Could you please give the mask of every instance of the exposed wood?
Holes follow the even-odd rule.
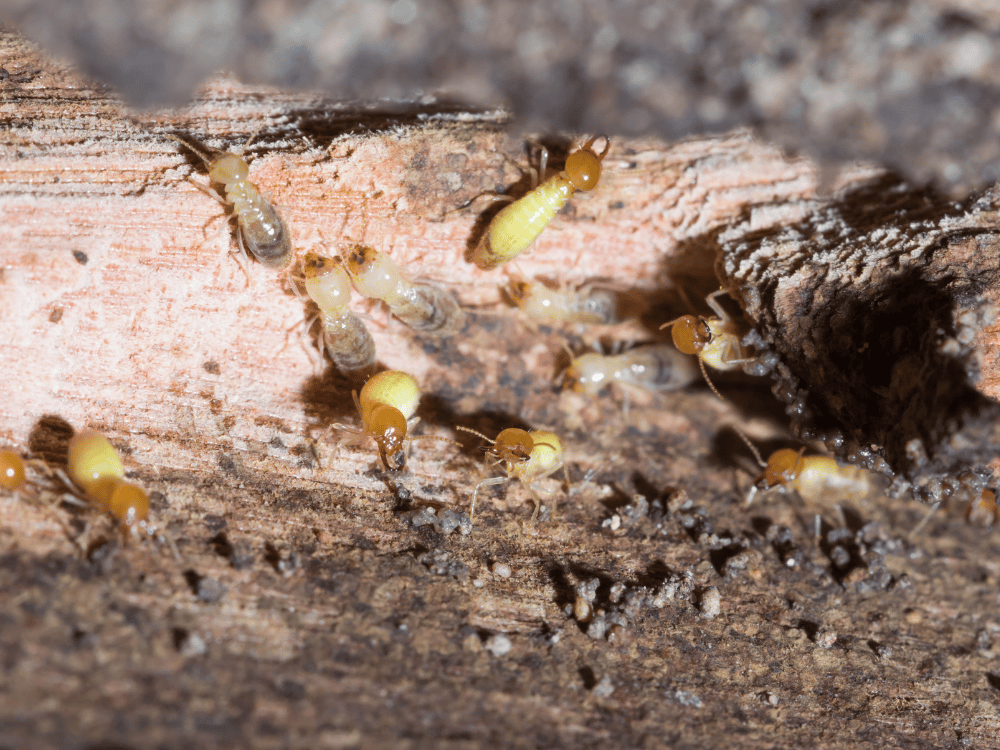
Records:
[[[0,363],[9,387],[0,407],[0,442],[58,466],[69,428],[101,428],[125,454],[127,466],[154,495],[154,512],[181,552],[179,562],[152,542],[111,554],[112,543],[80,555],[59,521],[95,540],[115,537],[102,519],[62,505],[48,510],[11,495],[0,496],[0,744],[63,747],[106,741],[128,746],[274,747],[731,746],[991,745],[998,732],[997,542],[982,530],[940,513],[913,544],[904,539],[925,509],[901,500],[860,503],[842,534],[830,508],[818,543],[812,536],[814,510],[776,492],[758,500],[752,515],[740,507],[749,476],[733,467],[743,448],[726,426],[737,425],[761,441],[784,439],[788,424],[765,383],[719,378],[735,406],[700,388],[650,397],[632,393],[628,415],[610,393],[594,401],[556,392],[551,380],[565,363],[560,343],[584,344],[575,329],[534,331],[498,300],[504,273],[483,273],[463,259],[492,200],[476,194],[518,182],[522,145],[506,140],[500,114],[435,111],[432,105],[371,110],[217,80],[188,111],[129,115],[114,101],[9,33],[0,42],[4,70],[0,172]],[[447,283],[473,312],[467,331],[444,342],[421,338],[373,309],[370,322],[382,365],[411,372],[425,387],[421,431],[448,436],[456,423],[491,434],[512,425],[552,428],[565,436],[573,486],[568,496],[554,479],[541,486],[554,512],[532,529],[527,494],[515,483],[482,492],[469,536],[409,524],[418,508],[466,509],[482,470],[481,453],[430,443],[415,445],[406,474],[381,473],[372,447],[319,437],[332,421],[353,421],[352,382],[326,369],[317,375],[295,328],[310,314],[279,277],[254,263],[250,283],[227,254],[234,241],[222,207],[189,182],[206,180],[201,164],[164,135],[176,132],[214,146],[235,146],[264,124],[250,152],[252,179],[280,205],[300,249],[359,238],[389,252],[409,273]],[[755,232],[789,223],[819,197],[816,167],[738,132],[676,144],[615,139],[597,191],[574,199],[517,265],[519,272],[573,282],[605,278],[652,303],[643,323],[589,333],[621,340],[655,338],[658,326],[713,289],[719,233],[748,217]],[[835,190],[871,182],[879,170],[859,167],[841,176]],[[580,615],[590,579],[598,579],[590,624]]]

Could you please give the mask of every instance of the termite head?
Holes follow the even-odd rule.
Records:
[[[512,303],[520,307],[528,297],[531,292],[532,283],[522,279],[513,279],[500,289]]]
[[[570,154],[567,158],[565,166],[566,176],[575,189],[583,191],[591,190],[598,184],[602,171],[602,161],[610,148],[610,140],[605,136],[596,136],[591,139],[579,150]],[[598,155],[592,148],[593,143],[600,138],[604,138],[606,142],[604,150]]]
[[[223,185],[249,178],[249,169],[247,164],[240,156],[226,152],[212,160],[209,167],[209,176],[212,181]]]
[[[674,321],[671,330],[672,339],[677,349],[686,354],[697,355],[701,352],[712,342],[714,335],[708,323],[702,318],[690,315],[685,315]]]
[[[384,404],[379,404],[372,407],[365,415],[364,422],[366,431],[376,443],[382,463],[388,470],[395,471],[404,468],[406,460],[406,455],[403,449],[407,433],[407,420],[397,408]]]
[[[403,449],[407,436],[407,421],[416,412],[420,397],[419,387],[413,377],[400,371],[385,371],[375,375],[367,381],[361,392],[357,403],[361,414],[365,433],[375,440],[383,465],[390,470],[399,470],[405,466],[406,455]]]
[[[0,488],[8,490],[17,490],[24,486],[26,482],[26,475],[24,462],[19,455],[11,451],[5,450],[0,450]]]
[[[106,502],[107,508],[124,527],[132,533],[136,534],[148,525],[149,515],[149,501],[148,496],[142,488],[130,482],[118,481]]]
[[[763,489],[785,484],[796,479],[802,469],[802,456],[803,450],[796,451],[791,449],[780,449],[771,454],[768,460],[763,473],[757,484]]]
[[[382,299],[396,291],[400,279],[399,268],[389,256],[365,245],[355,244],[348,251],[346,261],[346,268],[353,278],[358,290],[366,297]]]
[[[307,294],[323,310],[342,307],[350,301],[351,293],[351,282],[347,272],[337,260],[322,256],[310,251],[306,255],[303,261],[303,272]]]
[[[579,356],[573,357],[563,376],[565,386],[580,394],[595,396],[609,383],[606,358],[598,353],[591,352]]]
[[[534,447],[534,441],[527,431],[517,428],[506,428],[498,435],[493,447],[488,451],[498,456],[499,461],[514,463],[521,463],[530,460],[532,451]]]

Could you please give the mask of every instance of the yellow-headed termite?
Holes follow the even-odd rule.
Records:
[[[458,426],[457,429],[477,435],[494,445],[486,451],[496,457],[495,463],[502,464],[507,476],[486,479],[478,484],[474,491],[469,516],[473,519],[478,491],[482,486],[496,485],[515,479],[519,480],[528,492],[535,505],[531,520],[532,524],[536,519],[541,506],[541,500],[531,486],[533,482],[549,476],[562,468],[568,485],[569,479],[563,456],[563,446],[559,437],[553,432],[541,430],[529,431],[517,428],[507,428],[500,432],[495,441],[474,429]]]
[[[670,326],[673,341],[678,350],[686,354],[697,356],[702,373],[711,390],[721,399],[722,397],[707,374],[706,365],[722,371],[730,371],[755,360],[740,342],[740,332],[735,322],[715,300],[718,295],[726,294],[725,290],[718,290],[707,297],[706,302],[719,317],[709,318],[687,315],[662,325],[660,329]]]
[[[363,322],[347,307],[351,296],[351,280],[345,268],[337,261],[309,251],[303,261],[304,286],[308,295],[320,309],[323,326],[323,347],[337,367],[344,371],[362,370],[376,364],[376,353],[374,340]]]
[[[396,263],[386,254],[361,244],[354,244],[347,250],[345,265],[360,293],[366,297],[383,301],[394,316],[410,327],[424,333],[441,337],[450,336],[462,330],[465,324],[465,315],[452,294],[436,284],[411,281],[402,273]]]
[[[137,485],[123,479],[124,470],[120,457],[104,436],[95,431],[85,430],[74,435],[69,441],[67,471],[72,487],[78,490],[85,499],[100,509],[111,513],[126,531],[137,537],[142,532],[155,533],[149,522],[149,500],[145,491]]]
[[[416,380],[406,373],[398,371],[384,371],[373,376],[363,385],[360,396],[356,390],[351,393],[362,420],[361,430],[348,425],[334,424],[331,428],[372,438],[376,444],[382,464],[387,470],[396,471],[405,468],[408,443],[418,440],[436,440],[457,444],[453,440],[435,436],[410,437],[406,433],[419,422],[419,418],[412,418],[418,407],[421,393]]]
[[[235,153],[214,149],[206,151],[175,135],[167,134],[170,138],[180,143],[201,158],[207,169],[211,182],[221,185],[225,193],[225,200],[217,197],[223,204],[232,206],[232,214],[237,220],[240,251],[240,264],[246,274],[244,262],[249,251],[263,266],[279,271],[286,268],[292,263],[294,253],[288,228],[276,209],[259,192],[256,187],[249,179],[249,169],[246,161]],[[252,136],[243,149],[252,141]]]
[[[674,347],[665,343],[637,347],[617,355],[608,355],[592,352],[573,357],[570,351],[571,361],[563,376],[565,386],[578,393],[589,396],[596,396],[606,387],[612,384],[635,386],[647,391],[674,391],[685,387],[698,378],[698,369],[690,357],[681,353]]]
[[[601,176],[602,162],[610,148],[610,138],[599,134],[586,142],[581,149],[569,154],[563,171],[543,182],[524,196],[505,207],[493,218],[472,255],[473,262],[482,270],[491,270],[508,262],[526,250],[535,240],[576,190],[589,191],[596,186]],[[549,152],[542,148],[538,176],[543,178]],[[593,144],[600,138],[605,139],[605,146],[600,155],[593,150]]]

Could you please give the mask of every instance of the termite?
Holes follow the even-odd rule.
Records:
[[[249,178],[249,168],[247,162],[240,156],[234,153],[215,149],[205,151],[174,135],[168,133],[168,137],[180,143],[201,158],[207,168],[210,182],[221,185],[225,193],[225,199],[214,196],[221,202],[232,207],[232,214],[237,218],[238,228],[237,236],[240,248],[240,264],[246,274],[245,262],[248,250],[264,267],[276,270],[286,269],[291,263],[294,254],[287,226],[275,208],[263,197]],[[252,136],[243,149],[252,141]]]
[[[361,244],[353,244],[346,253],[345,265],[360,293],[366,297],[383,301],[394,316],[410,327],[424,333],[441,337],[450,336],[462,330],[465,324],[465,315],[454,296],[443,288],[431,283],[410,281],[400,270],[397,264],[386,254]]]
[[[706,365],[721,371],[730,371],[755,360],[740,342],[740,332],[735,322],[714,298],[726,293],[726,290],[719,290],[707,296],[706,301],[718,317],[708,318],[699,316],[687,315],[662,325],[660,329],[670,326],[674,345],[683,353],[697,356],[702,373],[710,388],[719,398],[723,398],[707,374]]]
[[[384,371],[371,377],[362,388],[360,396],[356,390],[351,393],[363,425],[360,430],[349,425],[333,424],[330,429],[337,429],[372,438],[376,444],[382,464],[388,471],[398,471],[405,467],[407,456],[405,448],[409,442],[420,440],[437,440],[457,444],[453,440],[435,436],[410,437],[406,433],[420,421],[413,417],[418,407],[421,393],[416,380],[406,373],[398,371]]]
[[[541,506],[541,500],[531,485],[536,481],[549,476],[562,468],[568,485],[569,479],[563,456],[563,446],[559,437],[553,432],[541,430],[529,431],[517,428],[508,428],[501,431],[495,441],[474,429],[458,426],[458,430],[472,433],[494,445],[486,451],[496,457],[495,463],[502,464],[508,476],[488,478],[479,483],[474,490],[469,516],[473,520],[478,491],[482,486],[498,485],[516,478],[524,486],[535,505],[530,522],[534,524]]]
[[[602,162],[610,148],[610,138],[599,134],[586,142],[582,148],[568,155],[564,170],[535,187],[528,194],[506,206],[493,218],[472,255],[473,262],[482,270],[491,270],[508,262],[525,251],[535,240],[576,190],[590,191],[598,184],[602,170]],[[538,179],[544,175],[548,157],[548,151],[542,147],[538,175]],[[600,155],[593,150],[593,144],[603,137],[606,145]]]
[[[67,469],[71,487],[78,490],[81,496],[97,507],[112,514],[124,530],[137,537],[143,531],[152,534],[153,530],[149,522],[149,500],[145,491],[137,485],[124,480],[124,467],[118,454],[105,437],[96,431],[86,430],[75,434],[69,441]]]
[[[575,323],[591,325],[609,325],[619,323],[625,319],[618,294],[613,290],[589,284],[573,288],[564,283],[556,289],[540,280],[530,281],[515,278],[502,288],[503,293],[523,312],[534,321],[550,323]]]
[[[376,362],[376,352],[374,340],[365,325],[347,306],[351,297],[351,278],[341,263],[311,251],[303,259],[304,284],[307,294],[320,309],[323,325],[323,347],[337,367],[343,371],[355,371],[373,366]]]
[[[745,505],[751,505],[757,493],[777,487],[782,487],[795,490],[805,501],[816,501],[832,494],[853,499],[867,495],[872,488],[870,472],[857,466],[841,465],[833,457],[817,455],[804,456],[804,450],[780,449],[771,454],[765,464],[754,447],[744,438],[755,454],[763,469],[763,473],[749,490]]]
[[[575,392],[589,396],[596,396],[608,385],[614,384],[635,386],[647,391],[670,391],[682,389],[698,378],[698,370],[692,359],[668,344],[656,344],[634,348],[618,355],[608,355],[592,352],[573,357],[563,376],[564,384]]]
[[[970,502],[965,512],[966,520],[970,523],[982,526],[991,526],[997,521],[998,515],[998,510],[996,500],[996,493],[992,490],[985,488],[981,490],[979,497]]]

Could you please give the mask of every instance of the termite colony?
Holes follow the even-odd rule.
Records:
[[[359,392],[352,393],[361,426],[333,423],[326,431],[337,430],[374,443],[380,463],[389,472],[405,468],[410,445],[417,440],[455,441],[439,436],[413,436],[420,389],[415,379],[403,372],[387,371],[372,375],[379,368],[375,342],[361,318],[349,308],[352,289],[380,305],[418,335],[443,339],[463,333],[468,317],[453,294],[437,283],[412,279],[390,255],[360,242],[347,242],[334,257],[311,251],[301,260],[299,278],[323,325],[318,342],[321,358],[328,356],[339,372],[368,378]],[[713,316],[687,315],[661,325],[670,328],[671,343],[651,342],[611,351],[574,352],[564,344],[570,358],[559,379],[566,390],[595,401],[609,385],[625,393],[623,409],[627,412],[629,388],[654,394],[683,389],[701,377],[716,396],[723,398],[708,372],[740,370],[755,377],[772,374],[778,359],[753,328],[744,329],[720,302],[727,290],[717,290],[704,299]],[[563,169],[547,175],[549,152],[541,147],[528,191],[520,197],[501,196],[495,205],[506,203],[485,226],[466,259],[484,271],[498,269],[525,253],[576,192],[597,189],[612,142],[606,135],[596,135],[568,153]],[[217,199],[227,205],[237,225],[236,236],[242,266],[251,256],[266,267],[280,271],[293,266],[295,252],[286,223],[250,179],[248,164],[236,153],[196,146],[190,140],[170,135],[201,159],[212,184],[223,188]],[[610,326],[639,318],[645,304],[615,289],[613,283],[592,281],[576,284],[516,276],[500,287],[501,295],[523,312],[531,325]],[[757,494],[778,488],[795,491],[807,501],[833,490],[857,498],[871,491],[872,478],[864,469],[886,474],[886,461],[860,449],[852,462],[864,467],[845,466],[828,456],[778,450],[765,463],[742,432],[738,431],[764,470],[747,495],[747,506]],[[479,489],[516,478],[534,502],[533,522],[543,506],[533,484],[563,468],[567,489],[570,483],[562,439],[549,430],[502,429],[495,441],[473,428],[457,427],[491,443],[487,453],[506,475],[481,480],[471,492],[470,517],[474,514]],[[801,399],[785,398],[789,412],[802,417],[809,409]],[[986,491],[974,501],[977,517],[987,515],[991,506]]]
[[[375,341],[362,319],[350,309],[352,291],[387,308],[390,314],[417,334],[441,339],[462,334],[468,317],[453,294],[437,283],[413,279],[387,253],[357,242],[346,243],[334,257],[310,249],[297,264],[288,224],[251,180],[249,166],[240,154],[196,145],[190,139],[168,135],[201,159],[211,187],[197,186],[223,204],[234,222],[239,265],[249,280],[251,258],[270,270],[290,272],[294,289],[303,289],[321,324],[318,346],[321,360],[327,356],[339,372],[366,378],[360,391],[351,391],[360,425],[333,423],[323,435],[336,430],[374,444],[380,465],[389,473],[406,469],[410,446],[417,441],[458,442],[436,435],[413,435],[421,393],[417,380],[403,371],[379,371]],[[777,359],[754,330],[744,330],[718,301],[726,290],[718,290],[704,300],[715,316],[685,315],[667,323],[673,343],[651,342],[606,354],[601,351],[574,354],[565,344],[570,358],[560,377],[564,389],[595,401],[609,385],[626,392],[631,388],[655,394],[687,388],[701,376],[715,395],[723,399],[708,372],[741,370],[756,377],[771,373]],[[496,270],[527,251],[575,192],[596,189],[612,143],[607,136],[595,136],[567,155],[564,168],[546,179],[548,152],[542,149],[530,191],[499,210],[483,231],[468,260],[483,270]],[[149,500],[143,489],[123,479],[122,462],[105,438],[94,432],[82,432],[69,442],[66,472],[54,473],[72,497],[113,515],[127,539],[157,534],[149,519]],[[500,287],[502,294],[534,323],[559,326],[612,326],[638,317],[644,306],[605,283],[570,284],[517,278]],[[483,477],[471,491],[468,516],[474,518],[479,489],[516,480],[534,503],[531,524],[538,520],[543,504],[536,484],[562,470],[567,492],[571,483],[563,438],[550,429],[503,428],[495,439],[471,427],[454,427],[485,440],[489,467],[499,466],[504,476]],[[748,507],[758,495],[777,489],[794,491],[809,503],[833,491],[853,500],[871,492],[872,476],[862,468],[841,465],[831,457],[783,448],[763,461],[750,441],[740,433],[763,470],[745,497]],[[31,491],[23,460],[11,451],[0,451],[0,488],[21,493]],[[997,513],[994,493],[985,488],[969,506],[968,516],[991,524]],[[885,462],[875,455],[864,468],[881,470]],[[805,411],[805,404],[785,398],[790,411]],[[603,140],[599,153],[593,146]]]

